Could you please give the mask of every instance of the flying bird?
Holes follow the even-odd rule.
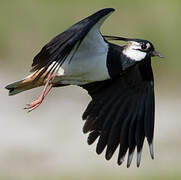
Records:
[[[52,87],[60,87],[70,85],[77,85],[87,90],[92,99],[88,105],[82,117],[85,122],[83,129],[83,133],[89,133],[87,141],[89,145],[94,143],[98,138],[96,150],[97,154],[101,154],[105,149],[105,159],[110,160],[117,148],[119,149],[117,163],[121,165],[127,152],[128,152],[127,167],[129,167],[132,161],[134,151],[137,149],[137,167],[141,166],[140,165],[142,149],[145,137],[149,145],[151,157],[154,158],[153,147],[154,122],[155,116],[154,82],[151,64],[151,57],[155,56],[162,57],[155,49],[153,45],[150,41],[139,39],[110,36],[103,36],[99,30],[104,21],[111,15],[114,10],[113,8],[105,8],[91,15],[77,23],[55,37],[43,47],[39,53],[34,58],[30,75],[19,81],[6,86],[9,91],[9,96],[14,95],[27,90],[41,86],[44,86],[43,92],[38,99],[28,104],[25,108],[29,111],[36,109],[42,102]],[[125,45],[121,46],[111,43],[111,41],[124,41]]]

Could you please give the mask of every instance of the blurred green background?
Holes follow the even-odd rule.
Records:
[[[181,179],[181,143],[180,139],[181,125],[180,116],[181,118],[181,62],[180,58],[181,26],[181,0],[137,0],[133,1],[129,0],[47,0],[0,0],[0,75],[1,79],[0,92],[0,97],[1,101],[0,108],[1,115],[0,122],[0,178],[3,180],[31,180],[36,179],[40,180],[75,179],[81,180],[82,179],[129,179],[152,179],[177,180]],[[86,136],[81,132],[83,123],[80,116],[90,99],[85,91],[77,87],[70,87],[53,90],[39,109],[29,114],[22,110],[23,106],[37,97],[41,93],[41,88],[23,93],[13,97],[7,97],[7,91],[3,88],[9,83],[21,79],[28,73],[33,57],[38,53],[42,46],[57,34],[63,31],[76,22],[105,7],[114,7],[116,10],[105,22],[101,30],[103,34],[146,39],[151,41],[159,52],[165,56],[165,59],[154,58],[152,62],[155,79],[156,103],[155,153],[155,161],[150,160],[147,144],[145,143],[141,166],[138,170],[136,167],[135,158],[130,169],[126,169],[126,163],[119,167],[116,164],[117,153],[112,160],[108,162],[104,159],[104,155],[96,156],[95,149],[95,145],[89,147],[86,143]]]

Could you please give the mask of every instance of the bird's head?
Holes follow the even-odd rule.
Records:
[[[146,40],[136,39],[122,38],[122,40],[128,42],[128,44],[124,46],[123,53],[126,56],[132,60],[137,61],[141,61],[145,59],[150,58],[154,56],[159,56],[157,57],[163,58],[163,56],[155,50],[155,49],[152,43]]]

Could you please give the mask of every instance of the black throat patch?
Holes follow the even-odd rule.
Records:
[[[137,62],[132,60],[126,56],[122,53],[124,47],[109,43],[109,48],[107,56],[107,66],[110,77],[113,78],[118,76],[123,73],[123,72],[137,63]]]

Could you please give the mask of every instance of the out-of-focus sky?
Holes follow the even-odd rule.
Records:
[[[177,0],[155,0],[151,1],[139,0],[132,1],[128,0],[103,0],[99,1],[95,0],[88,1],[78,0],[74,1],[56,0],[0,0],[0,77],[1,81],[0,88],[0,162],[0,177],[13,179],[27,179],[31,177],[39,177],[40,179],[44,177],[67,177],[70,179],[82,179],[96,177],[107,179],[112,177],[119,179],[124,177],[128,178],[137,177],[153,177],[158,179],[163,175],[168,179],[173,179],[177,177],[181,177],[181,155],[180,157],[181,147],[180,135],[181,127],[181,62],[180,58],[181,26],[181,1]],[[95,145],[89,147],[86,142],[86,135],[83,135],[82,130],[83,123],[81,120],[81,116],[90,98],[85,91],[77,87],[72,86],[64,88],[59,88],[52,90],[42,105],[35,112],[27,113],[23,108],[26,103],[30,102],[40,95],[42,88],[25,92],[13,97],[9,97],[7,92],[4,88],[7,84],[20,79],[29,73],[33,57],[37,54],[43,45],[56,35],[64,30],[76,22],[105,7],[114,7],[116,10],[105,22],[101,30],[103,34],[146,39],[152,42],[157,50],[166,57],[163,59],[153,58],[152,63],[155,77],[156,105],[155,152],[155,161],[151,160],[148,153],[148,148],[145,142],[145,145],[140,169],[136,169],[135,158],[130,169],[126,169],[126,163],[119,167],[116,164],[116,156],[109,162],[104,159],[104,155],[98,156],[95,152]]]

